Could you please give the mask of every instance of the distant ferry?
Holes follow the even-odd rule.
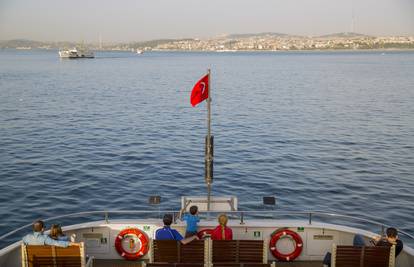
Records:
[[[72,59],[83,58],[94,58],[94,54],[93,52],[86,49],[77,48],[73,48],[73,49],[64,50],[60,50],[59,53],[60,58],[68,58]]]
[[[143,50],[139,49],[137,49],[136,52],[138,54],[142,54],[145,52]]]

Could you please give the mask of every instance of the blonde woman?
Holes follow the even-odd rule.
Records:
[[[212,231],[211,235],[211,239],[214,240],[232,240],[232,229],[228,227],[227,226],[228,218],[225,214],[221,214],[218,218],[219,225]]]

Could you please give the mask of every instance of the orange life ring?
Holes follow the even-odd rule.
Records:
[[[140,230],[136,228],[128,228],[121,231],[117,236],[115,240],[115,247],[118,253],[123,257],[128,260],[135,260],[140,258],[148,252],[149,248],[148,244],[149,240],[146,234]]]
[[[213,233],[213,229],[204,229],[200,230],[197,234],[197,235],[199,239],[203,239],[206,235],[210,235],[211,236],[212,231]]]
[[[303,248],[303,242],[299,234],[293,231],[286,229],[282,229],[273,234],[272,235],[269,246],[270,250],[274,257],[281,261],[292,261],[298,257],[301,253]],[[295,243],[295,247],[294,251],[288,254],[284,254],[278,251],[276,245],[276,244],[281,238],[286,236],[289,237],[293,239]]]

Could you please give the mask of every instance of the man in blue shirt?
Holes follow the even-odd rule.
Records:
[[[187,238],[184,239],[182,235],[176,230],[170,227],[172,223],[173,219],[173,218],[171,214],[165,214],[163,218],[164,227],[156,231],[155,239],[158,240],[174,240],[179,241],[183,244],[186,244],[194,240],[198,239],[198,237],[194,236]]]
[[[43,221],[38,221],[34,222],[33,227],[33,233],[27,235],[23,237],[23,243],[27,245],[52,245],[62,247],[67,247],[72,244],[71,243],[67,241],[63,241],[55,240],[44,234],[43,235],[44,229],[44,225]]]

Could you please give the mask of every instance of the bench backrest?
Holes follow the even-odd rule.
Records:
[[[389,247],[387,246],[383,247],[377,246],[371,247],[341,246],[337,246],[333,244],[331,264],[332,267],[348,267],[353,266],[358,267],[395,267],[395,246]]]
[[[213,263],[218,262],[229,262],[238,263],[239,261],[239,257],[237,240],[213,240],[212,243],[212,261]]]
[[[172,263],[179,262],[178,242],[174,240],[153,240],[152,242],[152,246],[153,262],[168,262]]]
[[[219,262],[226,263],[224,262],[239,263],[267,263],[267,259],[264,257],[267,255],[267,251],[264,245],[264,240],[212,240],[212,260],[213,264]]]
[[[205,248],[204,250],[205,245],[205,241],[203,240],[196,240],[184,245],[180,244],[179,249],[180,247],[180,263],[204,263],[205,261]]]
[[[360,266],[361,262],[362,251],[362,247],[346,246],[337,246],[335,251],[333,250],[332,254],[332,258],[336,257],[335,258],[335,259],[332,263],[332,267],[334,266],[339,267],[352,266],[356,267]]]
[[[22,244],[22,267],[38,267],[42,266],[55,267],[62,267],[66,266],[75,267],[85,267],[85,255],[83,243],[78,244],[80,245],[74,246],[70,246],[66,248],[58,247],[54,246],[40,245],[26,245]]]
[[[22,264],[22,266],[33,267],[44,266],[48,263],[52,264],[53,267],[54,263],[54,259],[52,250],[52,246],[43,246],[33,245],[29,245],[25,247],[25,254],[26,256],[25,265]]]
[[[63,267],[68,266],[72,267],[79,266],[83,266],[85,265],[84,261],[82,264],[82,259],[84,260],[85,258],[83,254],[82,256],[82,249],[76,246],[72,246],[65,248],[59,247],[55,247],[56,257],[56,267]]]
[[[205,259],[204,258],[205,255],[204,250],[204,240],[196,240],[189,243],[185,245],[181,244],[181,242],[173,240],[152,240],[152,249],[153,257],[152,261],[155,262],[180,263],[204,263]]]
[[[364,265],[366,267],[389,267],[390,265],[390,257],[391,261],[396,258],[393,254],[391,258],[391,253],[389,252],[393,249],[392,248],[388,246],[383,246],[381,247],[365,247],[364,250],[364,255],[363,259]]]

